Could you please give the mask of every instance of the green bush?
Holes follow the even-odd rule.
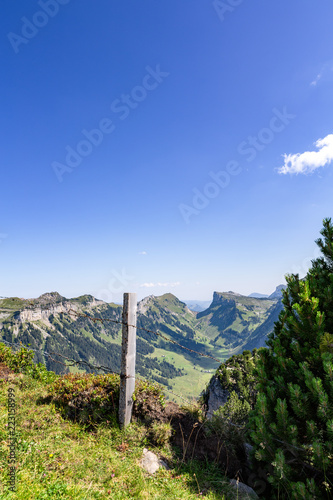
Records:
[[[8,367],[16,373],[23,371],[26,367],[31,366],[33,357],[34,357],[34,352],[25,348],[21,348],[19,351],[15,352],[9,347],[5,346],[3,343],[0,343],[0,362],[4,362]]]
[[[224,441],[227,446],[235,451],[236,447],[242,446],[245,442],[246,424],[249,413],[251,409],[250,405],[247,401],[241,400],[236,392],[232,391],[226,403],[215,411],[211,419],[205,422],[205,427],[207,435],[214,434]]]
[[[120,379],[119,375],[113,374],[102,375],[84,374],[73,374],[71,373],[57,378],[49,388],[49,394],[52,398],[52,400],[66,418],[85,424],[92,425],[104,421],[114,419],[118,412],[119,406],[119,389]]]
[[[170,423],[166,422],[153,422],[150,427],[149,434],[149,438],[152,443],[157,446],[164,446],[168,445],[172,434],[172,428]]]
[[[99,375],[89,374],[73,374],[71,373],[57,378],[49,387],[49,395],[64,417],[80,423],[92,426],[103,421],[110,421],[114,423],[118,420],[120,385],[120,377],[116,374]],[[151,420],[158,419],[162,415],[165,405],[165,398],[160,385],[144,380],[138,380],[135,389],[133,396],[134,405],[133,410],[133,415],[143,420]]]
[[[198,399],[200,400],[194,400],[191,402],[185,403],[180,406],[180,409],[185,411],[188,415],[190,415],[192,419],[201,423],[205,420],[205,411],[206,409],[202,399]]]
[[[162,386],[157,383],[146,380],[137,380],[135,390],[133,396],[134,403],[133,410],[133,416],[148,424],[149,424],[155,420],[161,421],[166,420],[164,413],[164,409],[166,404]]]
[[[259,393],[255,408],[250,415],[249,430],[254,445],[255,457],[261,466],[271,469],[268,478],[272,488],[271,498],[314,499],[333,498],[333,351],[332,346],[333,324],[333,228],[330,219],[325,219],[321,233],[325,239],[316,241],[324,256],[311,262],[312,266],[304,280],[300,280],[298,275],[286,276],[288,286],[283,298],[284,308],[267,343],[269,348],[261,350],[257,371]]]
[[[240,425],[244,424],[248,417],[251,408],[250,404],[246,401],[241,399],[235,391],[232,391],[229,396],[227,401],[224,406],[220,407],[218,411],[220,416],[235,424]]]
[[[253,408],[255,404],[257,395],[256,385],[257,381],[255,375],[255,370],[259,355],[260,350],[254,349],[251,353],[248,349],[239,354],[235,355],[226,360],[218,369],[216,373],[223,388],[227,389],[230,393],[234,390],[239,395],[240,399],[245,401]]]
[[[23,373],[37,380],[47,383],[54,381],[56,377],[55,373],[47,370],[44,364],[40,363],[33,363],[34,351],[22,347],[19,351],[15,352],[9,347],[2,343],[0,343],[0,362],[4,362],[8,367],[10,369],[16,373]]]
[[[165,396],[163,392],[163,387],[158,383],[147,380],[136,380],[135,389],[133,396],[133,399],[136,403],[137,408],[141,404],[145,402],[149,398],[153,398],[158,401],[160,405],[164,408],[166,404],[165,400]]]

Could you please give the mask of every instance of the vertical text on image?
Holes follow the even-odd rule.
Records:
[[[9,475],[9,488],[11,491],[15,491],[16,473],[16,462],[15,464],[16,456],[16,437],[15,420],[16,412],[15,395],[15,391],[14,387],[8,387],[8,423],[9,451],[8,461]]]

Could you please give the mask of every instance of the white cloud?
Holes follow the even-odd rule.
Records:
[[[329,61],[328,61],[324,64],[323,65],[320,71],[317,75],[315,79],[312,81],[310,85],[315,87],[318,83],[323,77],[328,78],[330,78],[330,74],[332,73],[333,69],[333,61],[331,60]]]
[[[145,283],[140,285],[140,287],[150,288],[155,287],[172,287],[179,286],[180,284],[180,282],[168,283],[163,283],[157,282],[159,283]]]
[[[283,155],[284,159],[284,165],[277,170],[281,174],[292,174],[294,173],[309,174],[316,170],[316,169],[324,166],[330,164],[333,159],[333,134],[329,134],[324,138],[316,141],[315,145],[318,149],[318,151],[306,151],[302,153]]]
[[[139,255],[147,255],[147,252],[146,251],[143,251],[139,252]]]
[[[319,73],[313,81],[311,82],[311,86],[316,86],[321,78],[322,78],[322,73]]]

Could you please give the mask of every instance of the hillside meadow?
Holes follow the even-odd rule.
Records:
[[[99,418],[92,406],[91,413],[75,421],[50,397],[56,393],[51,388],[58,384],[58,391],[64,378],[46,370],[42,365],[34,365],[27,370],[28,351],[24,349],[15,354],[1,344],[0,357],[1,366],[0,377],[0,494],[2,499],[32,500],[61,499],[85,500],[92,499],[187,499],[204,498],[214,500],[237,498],[226,475],[220,467],[212,462],[193,459],[185,460],[183,450],[170,444],[171,427],[164,423],[156,424],[135,419],[126,429],[119,429],[115,410]],[[9,451],[8,416],[8,391],[10,387],[15,398],[16,450],[16,492],[9,491],[8,455]],[[61,397],[83,394],[93,380],[102,380],[104,376],[92,375],[70,375],[75,382],[64,382],[66,388]],[[166,461],[170,469],[160,469],[153,475],[148,474],[139,464],[145,447]],[[145,402],[147,397],[154,397],[165,406],[165,399],[158,385],[148,383],[136,389],[137,399]],[[118,380],[109,378],[108,387],[112,386],[116,396]],[[115,396],[113,410],[117,409],[117,400]]]

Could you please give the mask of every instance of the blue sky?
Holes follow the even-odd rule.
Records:
[[[138,292],[138,298],[171,292],[183,299],[209,300],[214,290],[223,291],[271,293],[289,271],[305,274],[311,260],[318,255],[314,241],[319,235],[323,218],[333,216],[333,61],[332,2],[328,0],[233,1],[173,0],[158,2],[151,0],[133,1],[43,0],[37,1],[3,0],[0,24],[2,65],[1,100],[0,296],[32,297],[55,290],[67,297],[88,293],[108,301],[120,301],[124,292]]]

